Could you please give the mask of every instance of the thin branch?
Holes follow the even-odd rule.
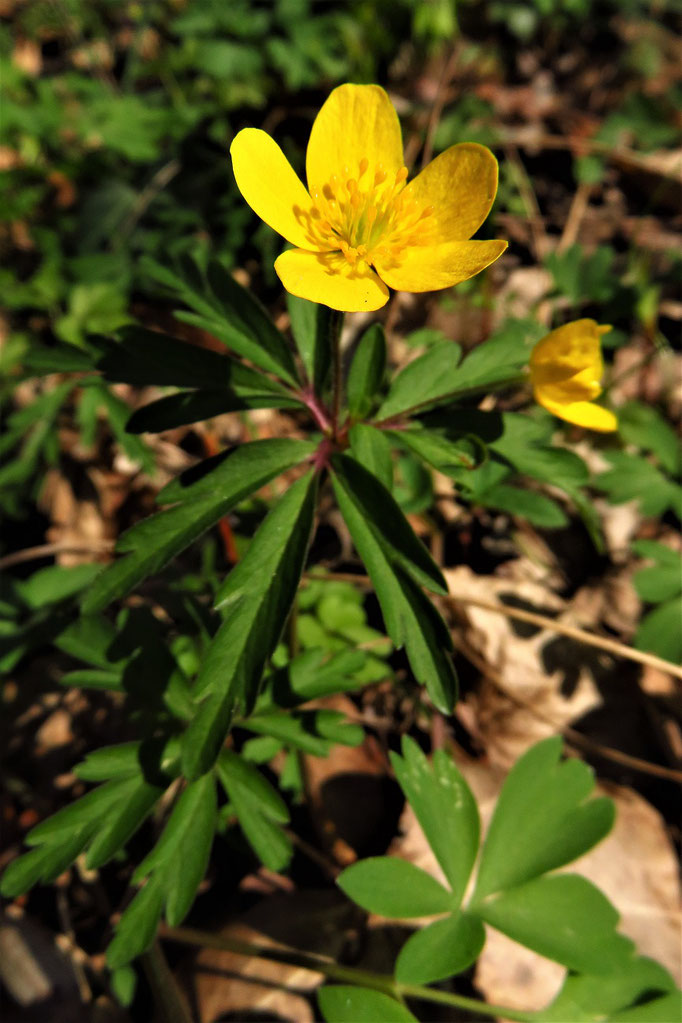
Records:
[[[500,149],[511,143],[521,149],[534,151],[551,150],[567,150],[578,156],[594,154],[639,172],[647,172],[679,185],[680,179],[679,169],[668,168],[647,160],[646,155],[624,147],[615,148],[596,139],[548,134],[530,134],[520,129],[511,128],[504,131],[502,141],[491,143],[491,149]],[[682,169],[682,156],[679,165]]]
[[[577,241],[581,224],[589,205],[589,200],[594,186],[586,182],[581,182],[575,192],[556,251],[560,254],[572,246]]]
[[[14,565],[51,556],[62,553],[87,554],[95,555],[112,551],[116,542],[112,540],[102,540],[84,544],[69,542],[55,542],[22,549],[11,553],[0,558],[0,571]]]
[[[570,726],[557,721],[537,707],[534,703],[522,699],[504,686],[501,673],[488,664],[468,643],[463,642],[457,637],[453,637],[454,644],[482,675],[494,684],[499,691],[512,703],[550,726],[563,736],[572,745],[637,771],[678,783],[682,783],[682,771],[666,767],[623,752],[615,748],[604,745],[589,738]]]
[[[449,603],[473,606],[559,633],[577,641],[603,650],[616,656],[656,668],[682,679],[682,667],[657,656],[628,646],[619,642],[593,634],[577,627],[570,626],[543,615],[471,597],[459,597],[449,596],[444,598]]]
[[[454,75],[460,55],[460,46],[455,44],[444,67],[438,84],[436,96],[430,112],[425,138],[421,163],[422,169],[432,161],[434,141],[444,107],[448,99],[448,88]]]
[[[529,1014],[513,1009],[484,1003],[477,1000],[424,986],[403,984],[396,981],[390,976],[341,965],[330,958],[313,953],[304,952],[279,944],[275,947],[184,927],[172,928],[162,924],[159,931],[159,938],[185,944],[227,951],[250,958],[255,957],[298,967],[319,973],[328,978],[379,991],[395,998],[410,997],[450,1006],[485,1016],[506,1018],[517,1021],[526,1021]]]
[[[551,249],[551,245],[544,227],[544,221],[533,186],[515,145],[509,143],[505,148],[505,156],[512,171],[519,194],[523,204],[528,222],[530,226],[533,243],[534,255],[537,261],[541,262]]]

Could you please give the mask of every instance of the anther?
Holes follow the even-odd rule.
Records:
[[[374,182],[375,186],[379,185],[385,181],[387,176],[386,172],[381,164],[380,164],[377,169],[374,176]]]
[[[346,181],[346,188],[350,195],[357,191],[358,185],[356,179],[351,178]]]
[[[363,157],[360,161],[359,166],[359,172],[358,177],[362,177],[367,170],[369,165],[369,161],[367,157]]]
[[[425,219],[431,216],[434,212],[435,208],[432,206],[427,206],[421,213],[419,219]]]
[[[333,200],[334,196],[334,193],[330,185],[328,183],[323,186],[323,194],[327,200]]]
[[[401,183],[407,179],[408,173],[407,167],[403,166],[397,172],[395,177],[395,181],[396,185]]]

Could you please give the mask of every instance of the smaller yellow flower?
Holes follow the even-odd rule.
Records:
[[[535,400],[556,416],[577,425],[602,432],[612,432],[619,426],[614,413],[592,402],[602,393],[601,380],[603,373],[600,339],[612,327],[598,324],[593,319],[580,319],[566,324],[552,331],[534,346],[530,359],[530,372]]]
[[[387,93],[378,86],[345,84],[333,90],[314,120],[306,154],[307,189],[295,173],[278,144],[263,130],[247,128],[239,132],[232,143],[231,154],[236,182],[247,203],[270,226],[296,247],[279,255],[274,267],[285,288],[292,294],[346,312],[380,309],[388,301],[389,287],[410,293],[444,289],[474,276],[499,257],[508,245],[504,240],[470,240],[490,211],[497,189],[498,165],[489,148],[464,142],[445,150],[408,184],[399,120]]]

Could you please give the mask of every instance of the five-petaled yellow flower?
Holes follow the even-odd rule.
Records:
[[[306,157],[307,191],[277,144],[265,131],[249,128],[240,131],[232,143],[231,153],[237,185],[247,202],[262,219],[296,247],[278,257],[274,267],[285,288],[294,295],[344,311],[376,310],[387,302],[390,287],[412,293],[443,289],[474,276],[499,257],[507,246],[504,240],[469,240],[488,215],[496,193],[498,167],[494,155],[484,146],[465,142],[447,149],[407,185],[400,126],[395,109],[380,86],[344,84],[332,91],[313,123]]]
[[[530,375],[536,401],[555,415],[569,422],[598,431],[607,432],[616,430],[618,426],[617,418],[612,412],[592,402],[602,393],[601,381],[603,370],[600,337],[612,327],[598,325],[593,319],[582,319],[564,325],[548,334],[534,347],[530,359]]]

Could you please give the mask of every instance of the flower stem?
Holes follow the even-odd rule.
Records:
[[[229,951],[248,957],[254,956],[273,961],[293,965],[319,973],[330,979],[380,991],[400,1000],[406,996],[458,1008],[484,1016],[505,1018],[517,1021],[526,1021],[534,1014],[505,1007],[489,1004],[467,997],[425,986],[399,983],[393,977],[339,964],[325,957],[282,946],[265,945],[190,928],[173,928],[162,925],[159,934],[160,938],[191,945]]]
[[[333,376],[332,385],[333,390],[332,401],[332,427],[334,439],[338,437],[342,391],[343,387],[342,372],[341,334],[343,323],[343,313],[332,309],[329,324],[329,336],[332,353],[332,372]]]

